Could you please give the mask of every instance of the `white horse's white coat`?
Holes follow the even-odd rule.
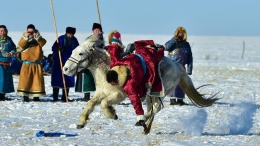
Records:
[[[109,69],[110,61],[110,57],[106,50],[100,48],[94,47],[104,43],[102,38],[101,40],[97,35],[92,35],[84,42],[73,51],[71,56],[64,66],[63,69],[64,74],[68,75],[72,75],[84,68],[88,68],[94,76],[96,87],[96,91],[92,99],[87,103],[86,107],[80,116],[78,123],[78,127],[81,128],[85,125],[90,114],[93,110],[95,105],[101,104],[101,107],[106,117],[113,119],[117,119],[114,108],[111,106],[114,104],[118,104],[123,101],[127,97],[126,93],[122,89],[122,87],[109,85],[106,80],[106,74]],[[184,68],[180,65],[172,62],[169,58],[164,57],[160,64],[159,74],[161,74],[165,95],[169,94],[174,88],[178,83],[182,87],[184,91],[193,102],[200,106],[209,106],[213,104],[217,99],[204,99],[203,96],[198,93],[194,87],[190,78],[186,73]],[[143,131],[145,134],[149,133],[155,114],[161,110],[161,103],[165,97],[165,96],[159,97],[146,98],[147,107],[146,122],[148,129]]]

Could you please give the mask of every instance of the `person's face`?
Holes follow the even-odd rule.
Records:
[[[35,29],[29,28],[28,27],[27,32],[29,37],[33,37],[34,33],[35,33],[34,30]]]
[[[178,33],[178,37],[183,37],[183,35],[180,31],[180,33]]]
[[[116,82],[113,81],[109,83],[113,86],[118,85],[118,81]]]
[[[74,37],[74,34],[70,33],[66,33],[66,36],[70,38]]]
[[[100,30],[100,29],[97,28],[93,30],[93,34],[97,35],[102,32]]]
[[[6,36],[6,32],[5,28],[0,28],[0,36]]]

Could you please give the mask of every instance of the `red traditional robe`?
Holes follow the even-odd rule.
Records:
[[[110,55],[111,59],[110,68],[112,68],[115,66],[123,65],[128,67],[130,70],[130,72],[127,79],[125,84],[123,85],[123,89],[126,93],[131,101],[137,115],[143,115],[144,113],[144,111],[142,107],[141,98],[145,95],[146,91],[144,79],[144,69],[142,65],[141,61],[137,56],[133,54],[127,55],[124,59],[120,59],[120,54],[121,50],[117,44],[112,44],[106,47]]]
[[[161,80],[158,74],[158,65],[161,60],[164,56],[164,52],[165,48],[163,46],[157,50],[156,49],[155,50],[156,46],[153,40],[139,40],[141,41],[136,41],[134,42],[136,54],[140,54],[143,58],[146,64],[147,68],[146,76],[147,78],[145,79],[146,85],[149,85],[151,89],[151,94],[149,95],[160,95],[163,91]]]

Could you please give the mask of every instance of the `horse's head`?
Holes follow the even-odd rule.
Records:
[[[76,48],[73,51],[70,57],[66,62],[63,68],[63,73],[69,76],[70,76],[76,73],[89,66],[92,60],[92,55],[95,50],[95,48],[100,48],[104,46],[104,41],[103,36],[102,34],[98,35],[94,35],[89,36],[85,41]]]

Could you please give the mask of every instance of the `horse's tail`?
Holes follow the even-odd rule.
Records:
[[[203,94],[200,94],[194,86],[191,79],[187,74],[185,70],[182,66],[178,64],[178,67],[180,71],[180,80],[179,84],[180,86],[187,95],[190,100],[197,106],[202,107],[207,107],[212,105],[212,104],[219,99],[214,97],[219,93],[217,93],[208,98],[205,98]]]

